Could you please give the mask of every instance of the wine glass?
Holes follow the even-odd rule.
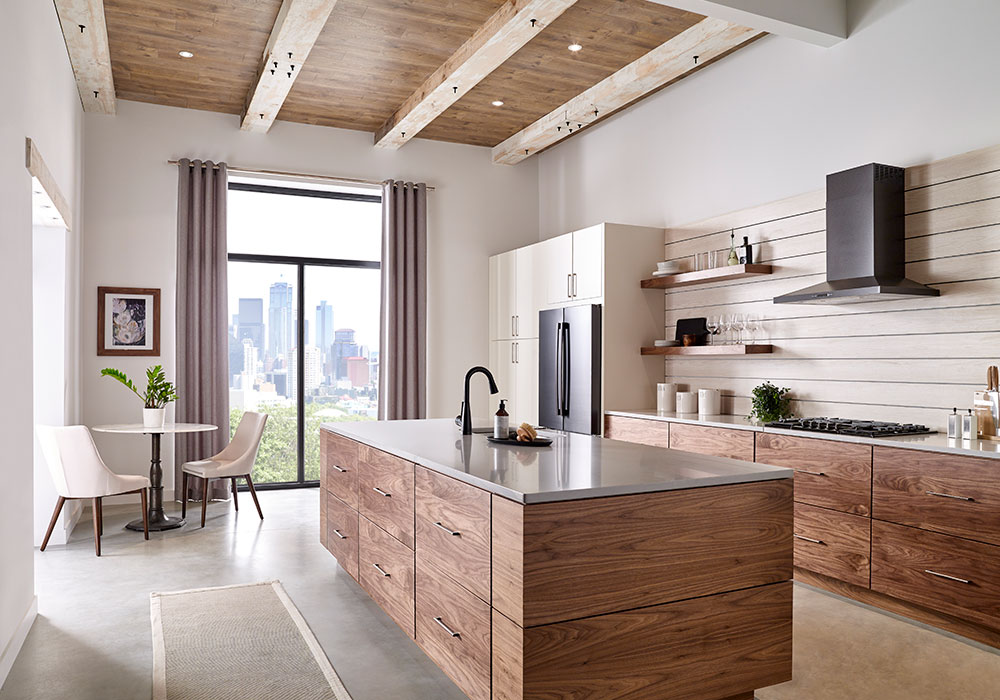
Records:
[[[748,321],[747,314],[736,314],[736,323],[738,331],[739,344],[746,344],[746,333],[748,326]]]
[[[724,340],[723,344],[730,345],[734,343],[733,332],[735,331],[734,318],[733,314],[726,314],[721,317],[720,322],[724,336]]]
[[[709,315],[706,320],[706,327],[709,333],[708,342],[709,346],[715,344],[714,337],[719,330],[720,324],[719,318],[714,315]]]
[[[760,314],[756,313],[749,313],[747,316],[747,326],[749,331],[751,344],[757,344],[757,340],[761,324]]]

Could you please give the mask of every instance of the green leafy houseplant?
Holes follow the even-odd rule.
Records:
[[[160,409],[177,399],[177,393],[173,384],[167,381],[161,365],[157,365],[146,370],[147,386],[144,393],[139,393],[135,385],[123,371],[112,368],[101,369],[101,376],[108,376],[114,378],[130,390],[143,401],[145,409]]]
[[[766,382],[752,389],[752,407],[748,419],[766,423],[793,416],[790,406],[789,388],[779,388],[770,382]]]

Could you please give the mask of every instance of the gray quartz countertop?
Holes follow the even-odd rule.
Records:
[[[521,503],[528,504],[703,487],[788,478],[794,475],[792,470],[726,458],[707,456],[566,432],[542,430],[539,434],[554,439],[550,447],[538,447],[491,444],[483,433],[463,437],[452,419],[405,421],[339,422],[323,423],[322,428]]]
[[[742,416],[726,415],[710,415],[663,413],[652,410],[608,410],[606,415],[684,423],[721,428],[728,428],[789,435],[801,437],[903,448],[970,456],[1000,459],[1000,442],[985,440],[967,440],[948,438],[946,434],[940,432],[932,434],[877,438],[772,428],[752,423]]]

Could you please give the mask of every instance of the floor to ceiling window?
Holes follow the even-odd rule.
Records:
[[[371,420],[377,418],[380,302],[381,196],[373,190],[234,178],[229,183],[228,218],[229,276],[229,368],[231,431],[235,430],[243,411],[254,410],[270,414],[253,473],[254,482],[273,487],[316,484],[320,476],[319,429],[321,422]]]

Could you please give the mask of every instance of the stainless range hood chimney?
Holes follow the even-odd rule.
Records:
[[[825,282],[774,298],[774,303],[847,304],[940,295],[940,291],[907,279],[905,271],[904,168],[873,163],[827,176],[826,229],[827,244],[826,257],[827,278]]]

